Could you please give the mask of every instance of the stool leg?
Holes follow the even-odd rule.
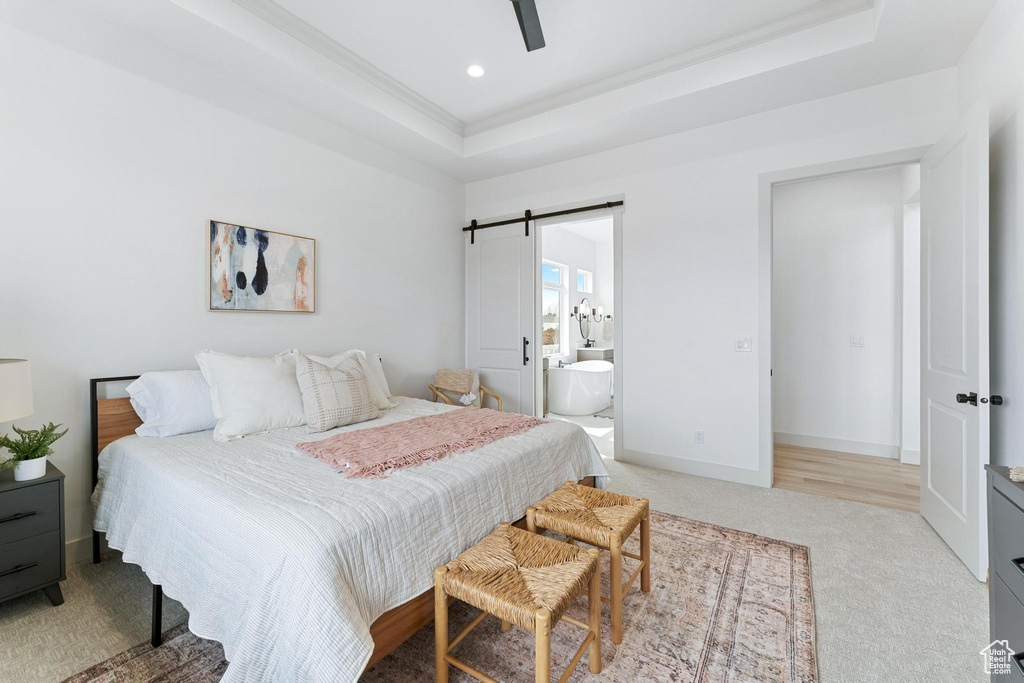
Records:
[[[448,665],[445,658],[447,654],[448,644],[448,609],[447,598],[443,586],[447,568],[443,566],[435,569],[435,683],[448,683]]]
[[[640,526],[641,557],[644,564],[641,574],[641,590],[646,593],[651,592],[651,566],[650,551],[649,502],[644,499],[645,509],[645,513]]]
[[[502,619],[501,624],[501,628],[503,632],[507,632],[510,630],[511,626],[510,622]]]
[[[623,597],[622,570],[621,537],[618,532],[612,532],[610,548],[610,581],[611,623],[612,628],[611,639],[613,643],[618,644],[622,643],[622,601]]]
[[[535,637],[536,651],[535,678],[536,683],[550,683],[550,654],[551,612],[543,608],[536,615]]]
[[[600,556],[596,549],[589,552],[595,557],[596,569],[590,581],[588,596],[589,618],[589,627],[594,636],[589,648],[589,664],[590,672],[594,674],[600,674],[602,669],[601,652],[601,630],[600,626],[601,620],[601,585]]]
[[[532,505],[527,508],[527,530],[535,534],[537,530],[535,522],[535,509]]]

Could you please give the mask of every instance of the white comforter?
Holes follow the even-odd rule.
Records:
[[[223,681],[355,681],[374,650],[369,627],[382,613],[422,593],[433,584],[433,568],[452,559],[502,522],[522,517],[526,508],[565,482],[593,475],[605,486],[608,472],[583,429],[560,420],[432,464],[396,471],[384,480],[347,479],[316,459],[295,450],[296,443],[327,437],[343,430],[368,428],[456,408],[400,397],[398,406],[377,420],[313,436],[303,428],[284,429],[228,443],[213,442],[210,431],[167,438],[128,437],[114,442],[100,454],[100,481],[93,498],[96,509],[95,529],[106,532],[109,545],[123,551],[124,561],[140,565],[151,580],[188,609],[191,632],[221,642],[230,663]]]

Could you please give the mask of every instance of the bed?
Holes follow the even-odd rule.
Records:
[[[395,471],[384,479],[349,479],[295,448],[297,443],[328,437],[343,430],[364,429],[458,408],[411,398],[397,398],[398,405],[378,419],[311,436],[304,428],[283,429],[228,443],[214,442],[209,431],[166,438],[142,438],[131,433],[139,422],[126,399],[95,400],[97,380],[93,382],[94,412],[94,530],[105,533],[109,546],[122,551],[124,561],[140,565],[154,585],[185,605],[192,633],[221,642],[230,663],[223,681],[351,681],[432,619],[432,571],[476,542],[502,521],[521,519],[526,508],[568,480],[592,480],[599,488],[607,484],[607,471],[588,436],[576,425],[555,421],[435,463]]]

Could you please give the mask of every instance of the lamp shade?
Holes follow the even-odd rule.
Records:
[[[0,423],[13,421],[31,415],[34,411],[29,360],[21,359],[0,359]]]

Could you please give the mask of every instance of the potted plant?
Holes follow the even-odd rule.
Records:
[[[50,446],[57,440],[67,433],[67,428],[62,432],[56,432],[63,425],[55,425],[51,422],[37,430],[24,430],[17,427],[12,427],[20,438],[16,440],[11,439],[9,435],[0,436],[0,448],[5,448],[11,453],[11,457],[0,465],[0,469],[14,467],[14,477],[16,481],[25,481],[35,479],[45,475],[47,458],[53,451]]]

